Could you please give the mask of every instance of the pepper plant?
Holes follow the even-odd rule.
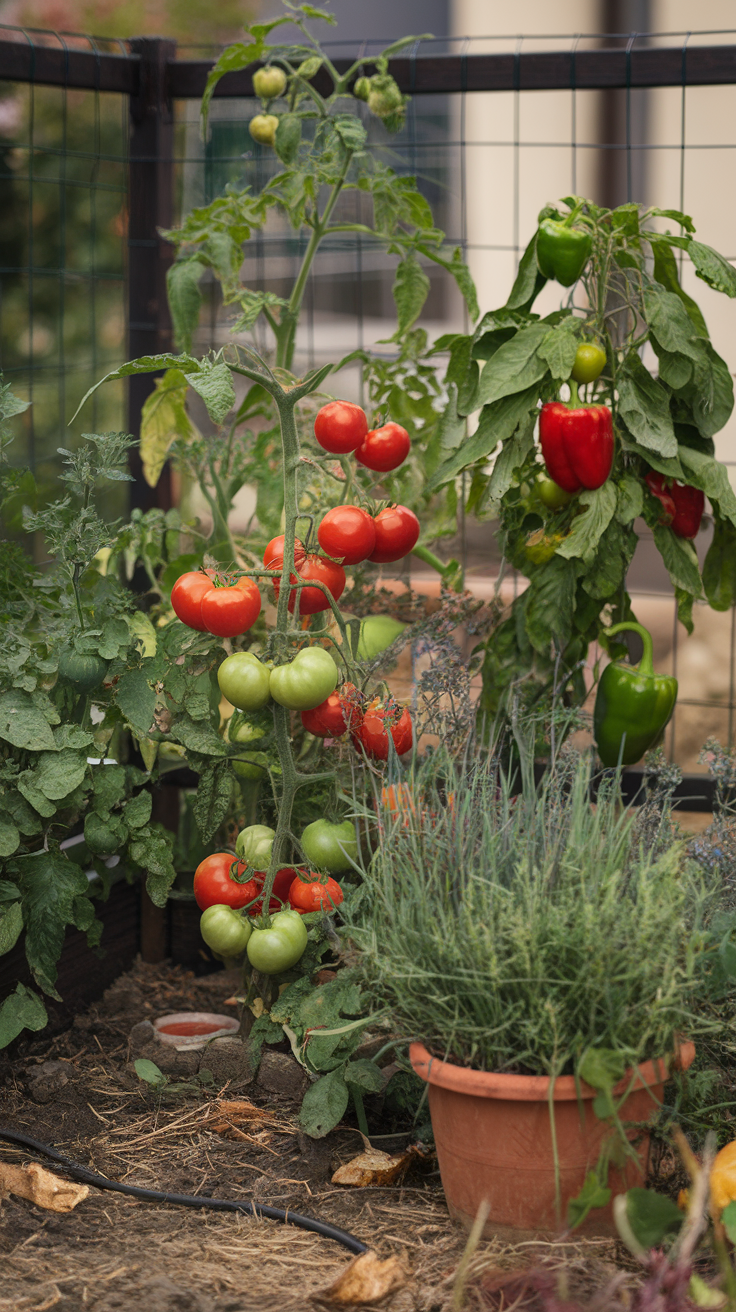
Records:
[[[462,470],[471,472],[466,510],[482,518],[498,518],[504,561],[530,580],[485,648],[482,707],[492,715],[505,703],[512,686],[530,703],[543,703],[555,691],[580,702],[586,697],[583,668],[589,645],[607,626],[634,619],[625,577],[638,542],[637,519],[647,523],[674,587],[680,620],[691,633],[693,604],[704,597],[718,611],[736,603],[736,500],[725,466],[715,459],[713,440],[733,411],[733,383],[727,366],[714,349],[700,308],[681,285],[678,254],[689,257],[697,276],[714,290],[736,297],[736,270],[712,248],[696,240],[691,218],[676,211],[627,204],[610,211],[573,195],[541,211],[539,227],[526,248],[507,304],[483,316],[472,334],[449,334],[436,345],[451,352],[447,377],[450,402],[442,426],[444,458],[429,480],[427,491],[455,482]],[[549,277],[572,289],[560,308],[541,318],[532,306]],[[701,571],[693,542],[708,497],[715,531]],[[474,434],[466,438],[467,417],[479,413]],[[566,386],[570,401],[557,402]],[[668,220],[679,232],[662,229]],[[541,449],[534,438],[538,420]]]

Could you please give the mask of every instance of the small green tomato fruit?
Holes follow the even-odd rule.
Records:
[[[264,145],[273,146],[279,121],[277,115],[265,114],[258,114],[249,122],[249,132],[254,141]]]
[[[255,94],[263,100],[270,100],[281,96],[286,88],[287,80],[286,75],[283,70],[276,66],[269,66],[256,70],[253,76],[253,87]]]

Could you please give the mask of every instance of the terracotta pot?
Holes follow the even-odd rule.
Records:
[[[491,1073],[462,1068],[433,1057],[421,1043],[412,1043],[409,1056],[415,1072],[429,1084],[429,1104],[442,1181],[450,1214],[470,1227],[484,1198],[491,1206],[485,1233],[517,1238],[564,1229],[568,1203],[581,1189],[587,1172],[595,1167],[603,1140],[610,1132],[610,1126],[596,1117],[591,1106],[597,1090],[581,1083],[579,1101],[574,1076],[557,1077],[553,1093],[561,1191],[561,1223],[556,1216],[554,1159],[548,1104],[549,1078]],[[648,1061],[639,1066],[633,1087],[620,1112],[623,1121],[647,1122],[656,1114],[670,1068],[687,1069],[696,1054],[692,1043],[681,1044],[674,1061]],[[649,1134],[631,1131],[631,1139],[641,1136],[635,1148],[642,1170],[631,1160],[623,1171],[611,1169],[608,1181],[614,1195],[644,1182],[649,1146]],[[614,1232],[611,1206],[593,1211],[576,1233],[609,1234]],[[613,1091],[619,1097],[629,1087],[631,1073]]]

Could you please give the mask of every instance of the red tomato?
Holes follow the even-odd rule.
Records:
[[[292,908],[303,914],[323,909],[329,911],[339,906],[343,900],[343,892],[338,882],[330,876],[323,884],[315,874],[310,874],[305,876],[296,876],[289,890],[289,901]]]
[[[397,753],[399,757],[411,749],[413,741],[412,724],[410,713],[407,708],[403,708],[394,701],[376,706],[367,711],[359,728],[353,735],[353,742],[356,747],[364,749],[367,755],[383,760],[389,759],[389,730]]]
[[[203,596],[201,602],[201,613],[202,621],[207,631],[218,636],[229,637],[244,633],[254,624],[260,613],[261,605],[260,591],[254,581],[246,577],[242,577],[232,586],[217,587],[213,585]]]
[[[269,902],[269,912],[273,913],[281,909],[284,904],[288,903],[290,889],[299,867],[289,866],[278,869],[276,873],[271,896]],[[254,888],[253,897],[262,889],[266,877],[265,872],[256,872],[252,881]],[[254,916],[261,913],[262,907],[262,898],[248,909],[248,914]]]
[[[198,571],[183,573],[175,582],[171,592],[171,603],[175,613],[182,622],[195,630],[203,632],[207,630],[201,616],[201,604],[203,596],[212,588],[212,579],[209,574]]]
[[[396,469],[403,463],[409,453],[411,444],[408,432],[396,422],[390,422],[379,428],[368,432],[363,442],[355,452],[356,460],[373,471],[386,472]]]
[[[368,422],[364,411],[357,404],[337,400],[329,403],[322,407],[315,418],[314,433],[319,444],[327,451],[334,454],[345,454],[355,451],[363,442],[368,432]]]
[[[360,694],[352,683],[347,683],[339,690],[334,692],[322,703],[316,707],[301,713],[302,722],[305,729],[315,736],[337,738],[349,730],[357,730],[362,716],[359,701]]]
[[[264,551],[263,560],[266,569],[278,569],[283,568],[285,535],[279,535],[271,540]],[[295,565],[297,569],[306,557],[306,551],[301,541],[297,538],[295,542]]]
[[[368,559],[375,546],[376,533],[373,518],[362,508],[351,505],[338,506],[327,512],[318,529],[318,540],[321,547],[328,555],[340,559],[343,565],[353,565]]]
[[[317,554],[310,554],[296,567],[299,578],[321,582],[329,589],[335,601],[339,599],[344,589],[346,581],[345,571],[342,566]],[[293,612],[295,608],[297,590],[300,594],[299,607],[301,616],[310,615],[329,609],[330,605],[328,598],[319,588],[307,588],[297,589],[292,587],[288,605],[289,612]],[[273,579],[273,585],[277,599],[280,591],[280,580]]]
[[[393,505],[379,512],[375,519],[376,546],[369,558],[372,563],[391,563],[397,561],[410,553],[418,541],[420,530],[420,524],[415,514],[408,507]]]
[[[255,878],[240,884],[230,877],[231,868],[241,877],[245,872],[248,866],[232,854],[226,852],[212,854],[204,859],[196,869],[194,877],[194,895],[198,906],[202,912],[212,905],[224,904],[236,909],[242,908],[257,895],[258,887]]]

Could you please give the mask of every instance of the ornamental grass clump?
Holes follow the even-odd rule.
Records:
[[[566,749],[538,786],[524,766],[512,787],[495,757],[474,751],[458,762],[441,751],[418,765],[404,784],[377,797],[379,839],[360,893],[346,910],[347,933],[357,949],[360,973],[375,1005],[385,1007],[402,1035],[423,1040],[436,1055],[475,1069],[550,1075],[575,1073],[589,1048],[613,1050],[628,1063],[672,1053],[678,1035],[691,1035],[709,1023],[695,1013],[705,993],[729,987],[722,969],[723,925],[716,936],[717,882],[690,860],[671,826],[666,804],[660,825],[638,834],[635,814],[623,808],[615,775],[604,780],[591,803],[591,763]]]

